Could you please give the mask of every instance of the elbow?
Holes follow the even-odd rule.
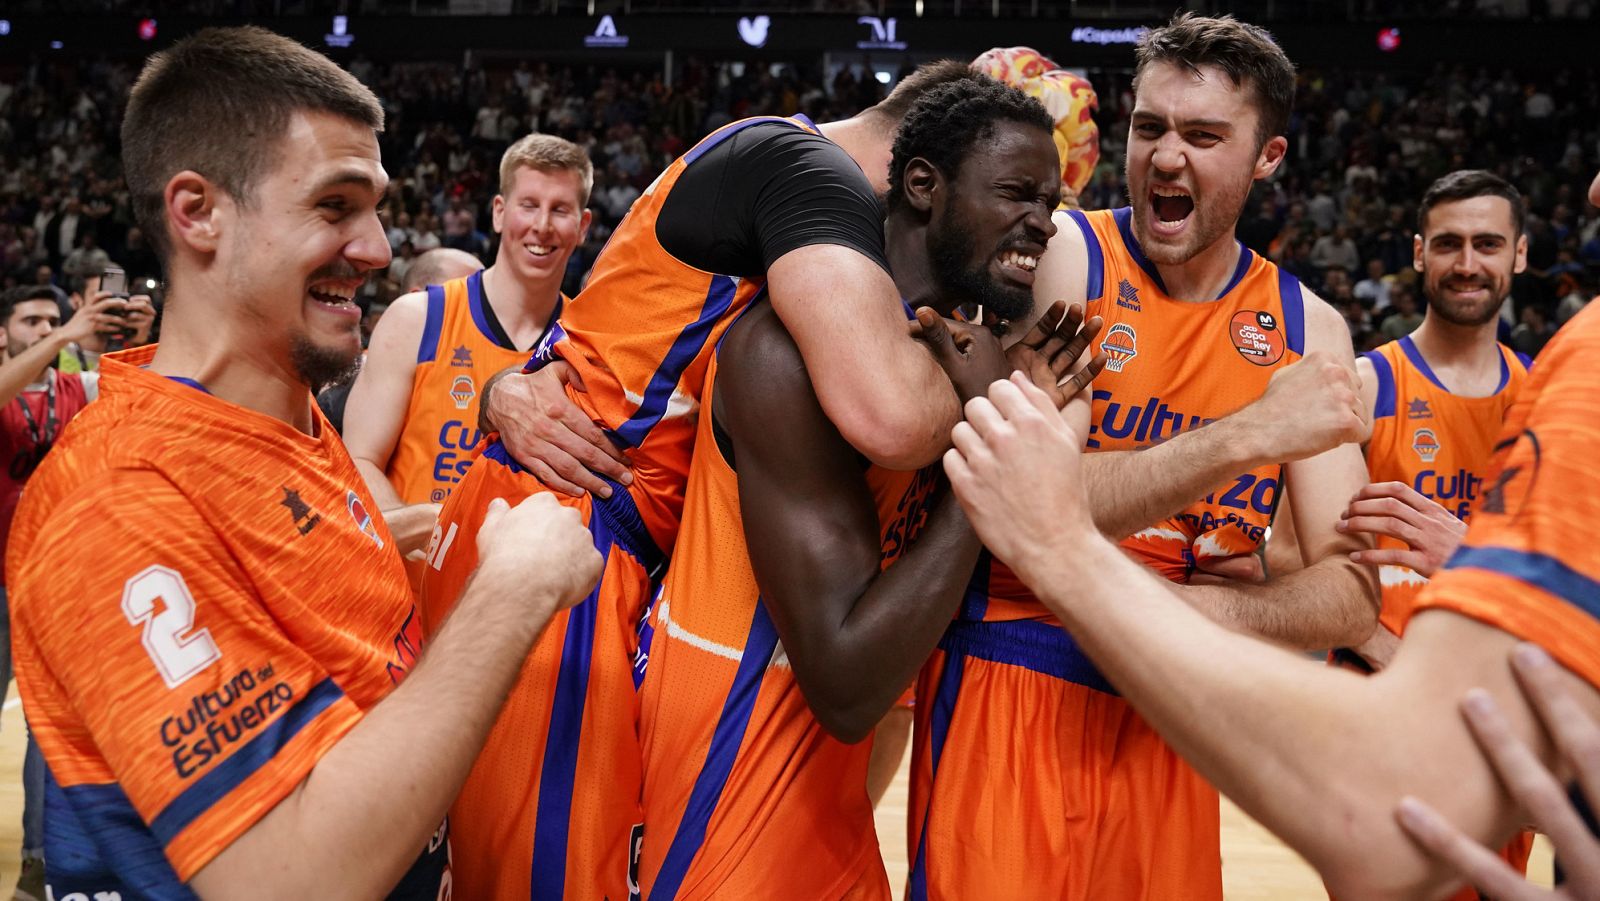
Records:
[[[932,418],[938,407],[930,406],[916,409],[897,408],[881,414],[868,410],[846,412],[835,418],[835,426],[851,445],[875,464],[896,471],[916,470],[937,460],[949,445],[949,428],[954,424],[936,421]]]
[[[822,727],[830,736],[845,744],[856,744],[873,734],[879,717],[873,716],[859,704],[842,699],[838,702],[817,703],[808,696],[807,701]]]

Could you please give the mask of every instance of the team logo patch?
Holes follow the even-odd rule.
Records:
[[[1421,398],[1413,398],[1408,403],[1408,419],[1415,420],[1419,419],[1432,418],[1432,413],[1428,401]]]
[[[360,496],[352,490],[347,490],[347,508],[358,529],[369,537],[380,548],[384,547],[384,543],[369,512]]]
[[[1441,447],[1433,431],[1429,429],[1423,428],[1415,431],[1413,441],[1413,448],[1423,462],[1430,463],[1434,461]]]
[[[1122,323],[1113,325],[1100,345],[1101,350],[1106,353],[1108,358],[1106,368],[1114,372],[1121,372],[1126,364],[1137,355],[1137,339],[1135,330],[1129,325]]]
[[[1259,311],[1240,311],[1231,320],[1229,326],[1229,337],[1234,347],[1245,360],[1258,366],[1269,366],[1279,361],[1284,354],[1286,343],[1274,316],[1270,313]]]
[[[457,409],[466,410],[477,393],[473,380],[468,376],[463,375],[455,377],[450,391],[450,395]]]
[[[450,366],[457,368],[470,368],[474,365],[470,349],[464,345],[453,348]]]
[[[1140,312],[1141,306],[1137,290],[1127,279],[1122,279],[1118,288],[1117,305],[1134,312]]]

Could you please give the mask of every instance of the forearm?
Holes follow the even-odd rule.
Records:
[[[1164,520],[1240,474],[1265,461],[1260,459],[1254,438],[1240,422],[1226,418],[1144,449],[1087,454],[1082,461],[1091,512],[1099,532],[1116,541]]]
[[[300,786],[196,876],[191,884],[203,898],[381,897],[390,891],[422,851],[460,789],[534,640],[549,620],[555,601],[540,605],[506,601],[507,582],[476,578],[467,585],[460,605],[427,648],[415,671],[323,756]]]
[[[1310,861],[1339,894],[1350,897],[1423,897],[1449,880],[1447,875],[1428,862],[1398,830],[1391,813],[1401,794],[1412,793],[1456,812],[1472,807],[1473,832],[1491,843],[1505,840],[1515,819],[1505,805],[1480,804],[1481,798],[1502,797],[1454,709],[1460,691],[1449,697],[1427,695],[1425,677],[1402,680],[1389,673],[1368,677],[1325,666],[1299,654],[1229,631],[1178,599],[1169,586],[1108,543],[1097,539],[1078,544],[1069,558],[1040,568],[1018,567],[1120,693],[1208,780]]]
[[[1233,630],[1303,651],[1359,645],[1369,638],[1377,622],[1378,608],[1376,586],[1369,570],[1343,557],[1328,557],[1309,567],[1265,582],[1183,586],[1183,597],[1213,621]]]
[[[885,353],[864,366],[823,374],[813,369],[812,379],[825,412],[842,436],[855,448],[879,466],[902,471],[917,469],[934,462],[949,446],[950,431],[961,418],[960,405],[947,375],[940,369],[931,354],[908,338],[884,348]]]
[[[495,389],[504,378],[522,372],[522,366],[513,366],[496,373],[486,381],[480,393],[480,408],[478,428],[484,435],[500,431],[497,423],[503,422],[505,417],[512,414],[495,401]]]
[[[406,504],[400,496],[385,473],[385,467],[366,457],[352,455],[352,459],[381,511],[388,511]]]
[[[842,620],[829,629],[824,643],[803,661],[795,661],[797,679],[827,729],[842,740],[856,741],[867,736],[900,696],[925,661],[953,617],[976,565],[981,546],[949,488],[940,488],[940,496],[921,534],[903,556],[873,579]]]

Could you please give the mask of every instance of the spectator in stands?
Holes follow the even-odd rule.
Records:
[[[1332,233],[1323,235],[1316,240],[1312,247],[1311,261],[1314,266],[1325,272],[1332,269],[1341,269],[1347,272],[1358,270],[1360,266],[1360,257],[1358,248],[1350,236],[1348,228],[1342,223],[1334,227]]]
[[[1393,309],[1381,322],[1380,331],[1386,340],[1396,340],[1409,334],[1422,324],[1423,316],[1418,310],[1414,291],[1409,284],[1397,283],[1391,287],[1390,296]]]
[[[1368,259],[1366,270],[1366,277],[1357,283],[1353,289],[1354,296],[1363,302],[1374,313],[1380,312],[1390,305],[1390,281],[1385,272],[1383,261],[1377,258]]]
[[[1555,327],[1542,305],[1531,304],[1522,308],[1519,324],[1512,330],[1510,342],[1514,349],[1528,357],[1535,357],[1555,333]]]

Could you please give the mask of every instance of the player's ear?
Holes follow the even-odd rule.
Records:
[[[1424,242],[1423,236],[1419,233],[1414,235],[1413,244],[1413,268],[1419,273],[1424,271],[1424,258],[1423,254]]]
[[[184,170],[174,175],[166,185],[163,198],[167,223],[175,243],[203,254],[215,252],[220,242],[219,206],[224,203],[223,193],[218,186],[204,176],[191,170]]]
[[[1252,177],[1257,180],[1265,179],[1273,174],[1281,164],[1285,156],[1287,148],[1287,139],[1282,136],[1274,136],[1262,146]]]
[[[1528,239],[1525,233],[1518,236],[1515,245],[1515,258],[1513,271],[1516,275],[1524,272],[1527,266]]]
[[[505,198],[500,194],[496,194],[493,199],[492,204],[492,229],[494,233],[498,234],[503,231],[503,222],[506,203]],[[589,212],[585,210],[586,216]]]
[[[901,188],[904,198],[911,207],[921,212],[928,212],[932,207],[934,194],[943,182],[943,175],[934,164],[925,159],[918,157],[907,162],[903,173]]]

